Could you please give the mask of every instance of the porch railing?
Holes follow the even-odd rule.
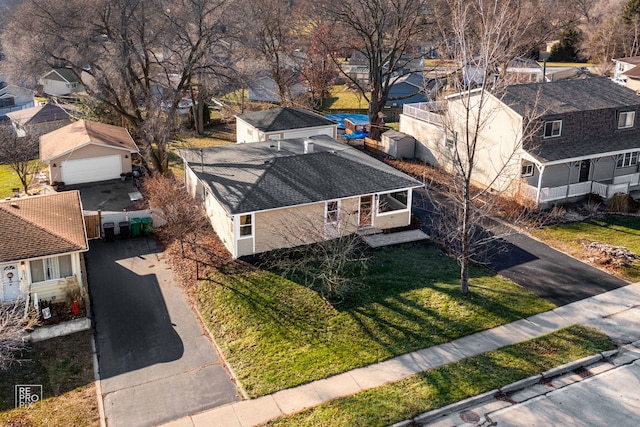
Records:
[[[591,193],[596,194],[604,198],[609,198],[618,193],[629,194],[630,182],[623,182],[611,184],[607,184],[594,181],[587,181],[579,183],[555,187],[544,187],[540,189],[539,203],[543,203],[548,202],[586,195]],[[536,187],[529,186],[530,195],[535,199],[536,195]]]
[[[638,173],[631,174],[619,176],[613,178],[613,183],[616,184],[627,183],[631,186],[635,186],[640,185],[640,172]]]
[[[427,102],[425,103],[404,104],[403,109],[403,114],[430,123],[440,126],[443,126],[444,121],[443,119],[443,115],[433,111],[441,111],[445,106],[445,104],[441,102]]]

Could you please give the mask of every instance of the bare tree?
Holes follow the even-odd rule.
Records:
[[[224,39],[233,36],[231,21],[225,17],[232,0],[114,0],[98,0],[87,7],[86,1],[72,0],[63,3],[53,0],[26,0],[19,5],[7,19],[2,38],[3,51],[8,55],[4,62],[6,70],[15,77],[34,82],[51,67],[65,67],[74,71],[91,96],[119,114],[123,122],[131,127],[151,168],[163,172],[167,170],[166,144],[179,101],[187,95],[196,74],[200,78],[223,75],[227,71],[214,54],[222,49]],[[150,121],[163,122],[167,124],[153,123],[145,126]]]
[[[0,129],[0,163],[9,165],[17,175],[22,185],[24,192],[27,193],[34,174],[38,172],[39,168],[38,156],[39,148],[39,141],[37,137],[30,136],[18,137],[10,127],[2,126]]]
[[[32,329],[38,324],[37,316],[33,313],[25,310],[25,300],[18,300],[13,302],[0,304],[0,370],[7,370],[14,362],[21,362],[17,358],[19,351],[27,345],[26,332]]]
[[[500,86],[509,80],[500,78],[504,67],[513,58],[523,54],[526,44],[518,39],[517,34],[526,34],[535,22],[534,16],[523,15],[518,0],[447,0],[446,5],[450,24],[442,30],[453,43],[448,46],[450,55],[464,64],[466,73],[452,84],[457,94],[448,98],[441,118],[442,134],[437,136],[443,140],[441,155],[447,159],[452,178],[441,190],[444,201],[434,203],[433,234],[457,260],[460,266],[460,284],[463,295],[469,293],[469,263],[482,261],[482,250],[491,241],[504,232],[487,229],[488,219],[495,210],[494,198],[490,196],[490,189],[511,193],[519,181],[511,182],[508,177],[519,176],[521,143],[538,123],[529,116],[517,121],[513,129],[504,129],[504,139],[497,141],[489,137],[489,125],[500,113]],[[482,185],[474,188],[479,181]]]
[[[371,128],[370,133],[371,138],[378,140],[384,128],[383,110],[389,98],[389,90],[408,60],[407,55],[414,57],[418,56],[415,49],[429,28],[433,20],[433,9],[427,0],[322,0],[314,3],[318,16],[323,18],[335,31],[338,46],[328,46],[335,64],[339,65],[342,58],[339,53],[345,51],[357,51],[363,54],[367,61],[369,69],[369,85],[365,86],[345,73],[344,74],[362,94],[368,103],[368,114]]]
[[[265,265],[280,272],[291,279],[296,280],[320,293],[324,298],[333,303],[339,302],[352,290],[364,285],[363,279],[367,270],[369,257],[366,253],[366,245],[355,232],[357,225],[357,208],[351,211],[349,206],[341,206],[337,201],[327,207],[326,220],[313,214],[296,214],[295,218],[281,218],[272,225],[272,229],[278,230],[276,237],[279,246],[286,248],[272,251],[264,255]]]

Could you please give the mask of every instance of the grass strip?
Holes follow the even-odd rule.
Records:
[[[505,385],[563,364],[616,347],[614,343],[606,336],[593,329],[577,325],[573,325],[538,338],[505,347],[418,374],[401,381],[359,393],[355,395],[338,399],[294,415],[279,418],[268,423],[270,427],[299,426],[351,426],[385,426],[414,417],[420,414]]]
[[[481,268],[473,268],[471,275],[471,296],[465,297],[459,293],[459,268],[454,260],[444,255],[432,244],[413,244],[387,248],[373,253],[364,288],[355,290],[339,305],[330,305],[311,289],[264,270],[256,270],[217,272],[199,283],[199,304],[203,318],[249,395],[256,396],[267,394],[445,342],[551,309],[553,305],[512,282]]]

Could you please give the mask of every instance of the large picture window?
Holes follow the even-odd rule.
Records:
[[[383,194],[379,195],[378,202],[378,213],[384,213],[397,211],[404,210],[408,209],[408,190],[407,190]]]
[[[554,121],[550,121],[544,122],[544,138],[548,138],[557,137],[561,136],[562,124],[562,120],[556,120]]]
[[[639,152],[635,152],[631,153],[626,153],[619,156],[617,162],[616,167],[620,168],[634,166],[638,164],[638,162]]]
[[[42,282],[52,280],[73,276],[71,257],[69,254],[56,257],[52,257],[35,260],[29,262],[30,266],[31,278],[32,283]]]

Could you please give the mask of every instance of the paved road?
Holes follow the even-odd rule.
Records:
[[[96,331],[96,341],[105,413],[109,427],[155,425],[234,401],[239,400],[235,387],[221,363],[210,341],[201,329],[154,241],[145,237],[106,243],[100,240],[91,241],[87,258],[87,270]]]
[[[624,286],[629,283],[612,276],[598,269],[581,262],[536,240],[519,233],[514,233],[490,243],[488,247],[488,266],[495,271],[553,303],[559,306],[573,302]],[[413,213],[420,217],[423,223],[423,231],[429,234],[431,221],[429,216],[434,214],[426,200],[421,197],[419,189],[414,200]]]
[[[490,414],[491,421],[498,427],[547,426],[597,427],[599,426],[636,427],[640,424],[640,396],[637,391],[640,390],[640,365],[636,362],[598,375],[559,389],[517,405]]]

